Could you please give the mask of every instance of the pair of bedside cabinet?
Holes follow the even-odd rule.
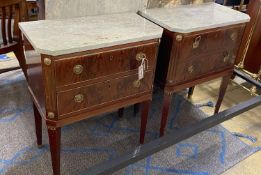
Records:
[[[46,122],[48,131],[53,170],[54,175],[60,174],[61,127],[107,112],[117,110],[135,104],[142,103],[141,116],[140,143],[144,143],[147,121],[152,95],[155,70],[156,69],[155,82],[163,87],[165,92],[160,135],[163,135],[167,119],[171,96],[173,92],[219,77],[224,77],[222,83],[216,111],[217,112],[223,97],[233,69],[233,64],[245,24],[249,20],[248,16],[215,4],[211,3],[207,5],[186,6],[170,9],[151,9],[139,13],[146,18],[144,18],[134,13],[127,13],[85,17],[62,20],[50,20],[20,23],[19,25],[24,37],[24,47],[26,58],[26,70],[28,87],[33,99],[36,129],[37,143],[40,147],[42,143],[42,117]],[[208,18],[202,19],[198,16],[190,16],[191,11],[199,9],[214,14]],[[220,15],[226,15],[226,18],[220,18]],[[199,15],[205,15],[201,10]],[[169,20],[170,26],[165,19]]]

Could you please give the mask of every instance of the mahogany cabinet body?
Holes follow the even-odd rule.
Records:
[[[163,88],[165,93],[164,98],[162,116],[161,129],[160,133],[162,137],[167,120],[170,101],[173,93],[186,88],[193,87],[197,84],[212,80],[219,77],[223,77],[222,85],[221,85],[219,98],[216,107],[215,112],[218,112],[228,84],[231,75],[232,77],[233,67],[240,43],[241,43],[242,35],[246,24],[235,25],[189,33],[177,33],[169,31],[166,29],[164,30],[159,51],[159,57],[157,63],[155,78],[155,84]],[[194,90],[191,88],[190,93]]]
[[[88,118],[107,112],[113,111],[128,106],[138,103],[142,103],[141,122],[140,143],[144,142],[147,119],[150,103],[152,99],[152,92],[157,53],[159,44],[159,39],[150,40],[105,48],[59,56],[41,55],[36,53],[26,38],[24,44],[26,58],[28,79],[28,87],[34,102],[37,143],[41,145],[41,120],[39,116],[45,119],[48,129],[53,169],[54,174],[60,174],[60,149],[61,127]],[[148,67],[145,71],[144,78],[138,81],[138,67],[142,63],[137,57],[140,53],[145,54],[148,61]]]

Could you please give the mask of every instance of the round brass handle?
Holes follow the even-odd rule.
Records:
[[[194,66],[193,65],[189,67],[188,66],[188,71],[190,74],[194,72]]]
[[[146,59],[146,54],[141,52],[140,54],[139,52],[136,56],[136,60],[138,61],[142,61],[140,60]]]
[[[78,75],[82,73],[83,71],[83,66],[81,65],[75,65],[73,69],[74,74]]]
[[[74,100],[76,103],[80,103],[83,102],[84,98],[84,95],[80,94],[76,95],[75,94]]]
[[[52,112],[48,112],[47,114],[48,118],[53,119],[55,116],[56,115]]]
[[[133,86],[136,88],[139,88],[141,84],[140,80],[136,80],[133,82]]]
[[[234,32],[230,35],[231,40],[234,41],[237,39],[237,34],[238,33]]]
[[[52,62],[50,58],[44,58],[44,64],[48,66],[51,65]]]

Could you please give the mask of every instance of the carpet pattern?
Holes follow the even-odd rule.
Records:
[[[19,66],[18,59],[17,61],[16,57],[13,52],[11,52],[7,54],[3,54],[1,55],[0,53],[0,71],[6,69],[15,68],[13,67],[17,67]]]
[[[13,59],[17,59],[16,58],[13,52],[11,52],[7,54],[3,54],[1,55],[0,53],[0,62],[7,61],[9,61]]]
[[[34,130],[34,123],[32,105],[31,99],[26,86],[26,82],[20,70],[18,70],[0,75],[0,148],[0,174],[7,174],[46,175],[52,174],[50,157],[46,127],[43,127],[43,140],[44,146],[41,150],[37,148]],[[255,152],[255,149],[247,145],[234,136],[222,126],[217,126],[208,130],[196,135],[173,146],[125,168],[115,173],[117,175],[123,174],[128,175],[141,175],[186,174],[197,175],[220,174],[229,168]],[[133,149],[139,145],[139,129],[140,119],[139,115],[133,117],[133,107],[126,108],[123,119],[118,119],[116,112],[106,114],[67,126],[62,129],[61,174],[84,174],[93,165],[119,156],[125,152]],[[167,132],[177,128],[180,128],[207,117],[203,112],[184,99],[182,95],[176,95],[172,104],[167,128]],[[161,91],[157,90],[154,95],[147,128],[146,138],[146,142],[153,140],[158,138],[160,119],[162,95]]]

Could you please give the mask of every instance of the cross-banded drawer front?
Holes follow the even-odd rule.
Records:
[[[196,79],[208,74],[221,71],[233,66],[242,36],[244,26],[238,26],[225,29],[222,29],[209,32],[201,32],[184,37],[179,48],[180,48],[176,57],[171,58],[175,60],[173,65],[169,64],[169,69],[172,70],[169,76],[169,82],[176,84]]]
[[[190,35],[184,37],[182,41],[182,47],[180,48],[180,52],[179,57],[182,59],[190,59],[191,57],[195,57],[205,53],[208,52],[214,52],[218,50],[222,51],[225,50],[229,50],[227,51],[233,50],[239,47],[244,29],[244,25],[242,26],[233,27],[226,29],[222,29],[214,31],[208,32],[203,32]]]
[[[134,47],[117,50],[90,55],[73,58],[69,58],[61,60],[56,61],[55,65],[57,84],[57,86],[62,86],[84,81],[114,74],[126,72],[137,69],[141,63],[140,59],[144,57],[147,61],[149,68],[154,67],[155,63],[156,54],[158,43],[149,43],[151,44],[146,44]]]
[[[212,53],[211,55],[205,54],[207,55],[202,55],[198,57],[192,57],[194,58],[188,61],[182,61],[178,62],[175,73],[175,78],[173,78],[175,83],[178,84],[180,83],[198,78],[209,73],[217,72],[232,66],[234,62],[235,59],[231,53],[227,51],[222,51],[224,52],[220,52]]]
[[[152,70],[145,73],[144,79],[138,80],[138,74],[131,75],[123,77],[102,82],[97,83],[79,88],[66,91],[58,93],[57,103],[59,116],[66,114],[83,109],[87,109],[94,106],[106,104],[106,103],[119,100],[123,98],[134,96],[141,93],[148,92],[152,92],[153,74]]]

